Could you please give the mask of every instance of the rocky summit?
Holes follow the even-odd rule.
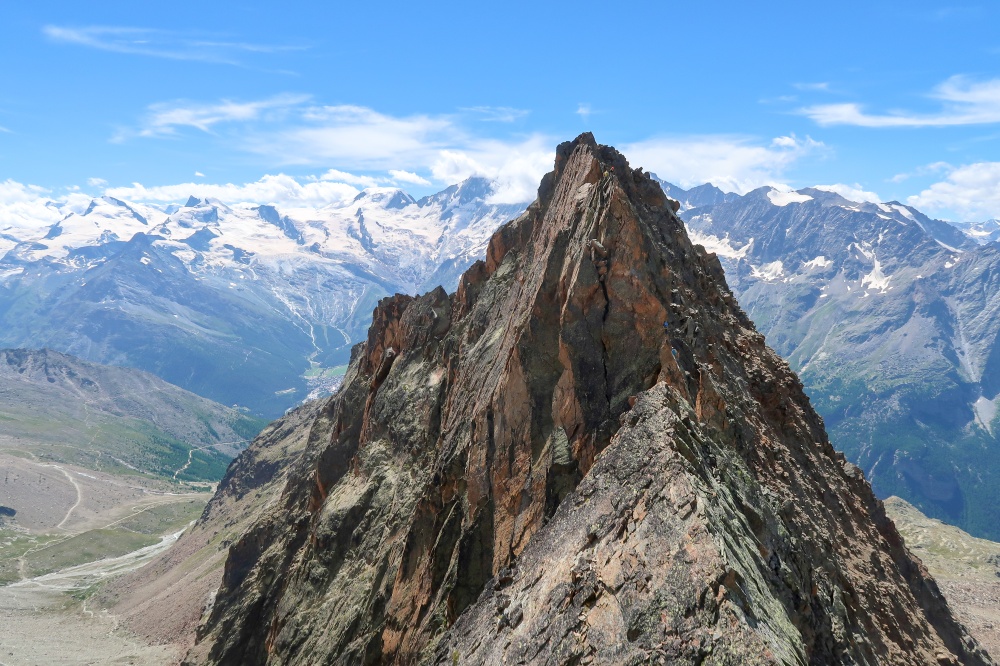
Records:
[[[418,298],[399,295],[380,301],[366,341],[356,347],[343,385],[308,424],[308,445],[289,471],[284,491],[230,547],[220,589],[185,660],[193,664],[992,664],[956,620],[926,569],[910,555],[860,470],[835,452],[797,377],[767,345],[728,291],[718,259],[691,243],[676,212],[679,208],[642,169],[632,170],[621,155],[585,134],[558,147],[554,170],[543,179],[536,202],[491,238],[486,258],[465,272],[454,295],[439,288]],[[240,484],[238,460],[221,488]]]

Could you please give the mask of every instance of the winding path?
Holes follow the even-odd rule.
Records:
[[[70,507],[60,523],[56,525],[56,529],[63,529],[64,525],[70,518],[73,512],[82,502],[83,496],[82,489],[69,472],[63,468],[53,464],[48,466],[53,467],[62,472],[75,489],[77,496],[76,502]]]

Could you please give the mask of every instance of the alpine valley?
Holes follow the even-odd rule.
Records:
[[[491,182],[474,177],[418,201],[399,189],[367,189],[351,201],[318,209],[277,210],[274,206],[191,199],[182,206],[155,207],[103,197],[76,211],[56,202],[48,204],[55,222],[13,217],[0,226],[0,346],[50,348],[92,361],[141,368],[190,391],[228,405],[239,405],[260,416],[274,417],[309,397],[330,391],[343,375],[352,346],[364,336],[376,301],[395,292],[413,293],[440,284],[453,289],[459,274],[485,251],[485,243],[498,225],[522,212],[525,204],[490,204]]]

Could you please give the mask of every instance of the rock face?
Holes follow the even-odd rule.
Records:
[[[586,133],[558,147],[554,171],[543,179],[536,202],[492,237],[486,258],[465,273],[454,296],[438,289],[418,298],[397,295],[379,302],[367,341],[356,347],[343,386],[312,423],[307,447],[281,497],[230,549],[221,587],[187,662],[230,664],[730,663],[861,664],[993,663],[956,622],[926,570],[910,556],[860,471],[834,452],[797,379],[754,329],[729,292],[718,260],[692,245],[658,184]]]

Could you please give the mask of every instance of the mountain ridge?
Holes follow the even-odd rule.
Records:
[[[495,226],[524,209],[522,204],[488,204],[494,185],[484,178],[472,178],[417,201],[401,190],[378,188],[363,191],[353,200],[314,209],[279,209],[269,204],[232,204],[191,196],[184,206],[150,207],[105,196],[47,226],[7,224],[0,232],[0,345],[48,346],[92,360],[139,367],[222,403],[248,406],[256,413],[274,416],[303,400],[329,391],[338,382],[337,370],[348,362],[350,346],[365,334],[368,314],[380,297],[399,291],[410,293],[442,284],[453,288],[459,274],[482,252]]]
[[[992,663],[955,621],[926,571],[910,557],[860,471],[835,454],[798,380],[758,334],[727,288],[718,260],[691,243],[658,183],[586,134],[557,148],[555,169],[543,179],[536,203],[493,235],[484,261],[472,265],[451,297],[440,288],[418,297],[398,295],[379,301],[366,341],[355,348],[344,384],[307,429],[310,443],[290,474],[283,495],[229,550],[222,584],[186,663],[561,663],[638,661],[776,663]]]
[[[260,430],[262,422],[181,389],[141,370],[93,364],[52,350],[0,349],[0,451],[17,450],[28,456],[126,475],[141,472],[169,479],[188,461],[181,478],[215,482],[228,464]]]

